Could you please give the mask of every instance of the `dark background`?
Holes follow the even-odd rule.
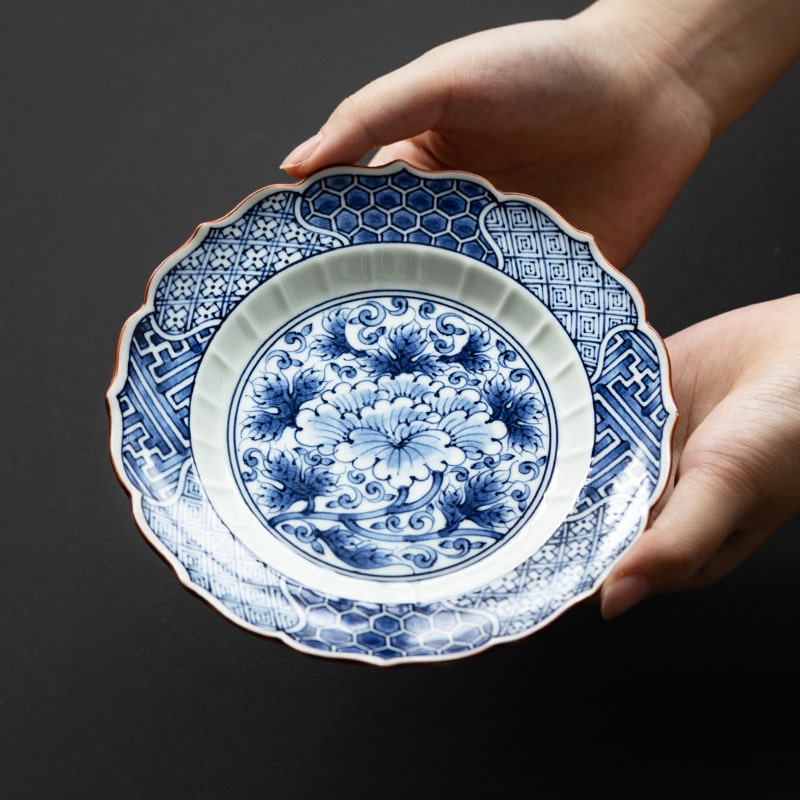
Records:
[[[125,319],[139,307],[150,272],[203,222],[221,216],[258,187],[287,179],[277,168],[286,151],[315,131],[339,100],[368,81],[447,39],[496,25],[574,13],[584,2],[267,2],[8,3],[0,27],[1,211],[4,290],[0,326],[0,497],[2,501],[0,582],[0,798],[429,798],[517,796],[780,797],[796,782],[800,526],[793,520],[729,578],[702,592],[652,600],[611,623],[602,622],[596,607],[579,606],[533,636],[455,662],[382,668],[309,656],[237,628],[184,588],[138,532],[110,461],[105,393],[113,373],[117,338]],[[653,324],[664,336],[716,312],[800,290],[798,101],[800,76],[797,67],[721,139],[628,272],[643,292]]]

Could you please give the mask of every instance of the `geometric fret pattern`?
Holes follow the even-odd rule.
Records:
[[[540,210],[526,203],[508,201],[487,208],[481,222],[502,260],[504,271],[527,288],[548,307],[578,346],[579,353],[590,372],[599,359],[602,343],[608,332],[622,325],[636,324],[636,309],[631,295],[605,270],[598,265],[587,243],[570,236]]]
[[[595,444],[588,478],[577,507],[581,509],[597,502],[615,489],[619,476],[636,462],[635,469],[644,476],[651,488],[657,483],[661,468],[660,457],[663,432],[668,415],[661,398],[661,381],[658,358],[653,342],[639,330],[625,328],[612,332],[603,352],[603,361],[592,384],[596,418]]]
[[[185,582],[238,624],[282,639],[298,649],[381,664],[454,657],[475,652],[501,640],[529,634],[593,588],[611,564],[641,531],[653,496],[664,477],[663,453],[674,420],[660,341],[654,337],[624,281],[598,262],[588,243],[566,231],[542,208],[519,198],[499,196],[470,176],[422,174],[396,163],[380,169],[342,168],[295,187],[268,188],[250,198],[223,220],[202,226],[197,237],[157,271],[148,301],[122,332],[118,376],[109,392],[112,422],[119,430],[114,460],[145,520],[142,531],[165,551]],[[589,376],[594,398],[596,433],[589,475],[573,511],[534,555],[495,582],[468,594],[434,603],[389,605],[328,596],[298,585],[257,559],[218,518],[193,470],[188,422],[194,378],[212,335],[242,299],[276,273],[323,251],[373,242],[405,242],[459,252],[511,276],[543,302],[569,334]]]
[[[152,315],[147,315],[136,327],[131,338],[126,383],[117,396],[122,420],[122,458],[126,474],[139,491],[158,500],[169,499],[175,492],[180,471],[191,455],[188,416],[194,377],[212,331],[207,328],[176,338],[167,338],[155,325]]]

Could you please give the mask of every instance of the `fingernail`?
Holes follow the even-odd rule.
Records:
[[[295,167],[300,165],[312,155],[319,145],[322,139],[321,133],[317,133],[296,147],[283,161],[280,165],[280,169],[284,169],[288,167]]]
[[[643,576],[635,574],[623,576],[604,586],[601,592],[601,612],[603,619],[610,620],[622,614],[646,598],[649,592],[647,583]]]

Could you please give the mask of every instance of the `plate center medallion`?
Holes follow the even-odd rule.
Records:
[[[261,346],[243,372],[231,404],[228,429],[228,457],[242,497],[269,532],[305,558],[336,572],[380,581],[417,580],[463,568],[499,548],[521,528],[540,503],[551,478],[557,435],[553,402],[538,367],[513,336],[487,317],[454,301],[420,292],[365,292],[317,306],[294,318]]]

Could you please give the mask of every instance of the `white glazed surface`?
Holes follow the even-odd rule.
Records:
[[[450,252],[404,245],[367,245],[356,252],[337,250],[315,257],[275,277],[248,296],[227,319],[213,339],[198,370],[190,411],[191,440],[199,476],[217,513],[229,529],[257,557],[299,583],[330,594],[376,602],[427,602],[465,593],[498,578],[527,558],[546,541],[571,509],[586,478],[594,439],[593,399],[585,372],[570,339],[543,304],[510,278],[478,262]],[[559,435],[553,477],[539,506],[512,538],[488,557],[455,572],[415,582],[404,581],[401,576],[389,582],[373,582],[368,573],[344,576],[298,555],[268,531],[246,502],[227,457],[229,414],[239,380],[258,347],[283,327],[285,320],[326,301],[376,289],[399,293],[421,291],[434,297],[450,298],[499,323],[533,358],[553,398]]]

